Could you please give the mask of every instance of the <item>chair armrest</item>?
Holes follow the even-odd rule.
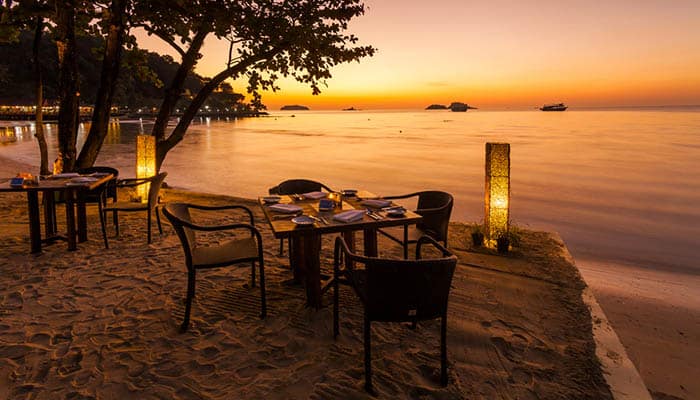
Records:
[[[414,212],[421,215],[438,213],[442,211],[450,205],[448,204],[445,205],[440,207],[432,208],[428,208],[418,209],[414,210]]]
[[[123,179],[118,179],[116,183],[117,188],[118,187],[134,187],[145,184],[151,182],[151,178],[127,178]]]
[[[395,199],[404,199],[417,196],[421,193],[416,192],[416,193],[407,194],[403,195],[383,196],[382,195],[382,199],[392,200]]]
[[[240,205],[231,205],[211,206],[191,204],[187,204],[189,208],[210,211],[220,210],[235,209],[239,209],[244,211],[248,214],[250,221],[250,225],[255,226],[253,212],[247,207]]]
[[[260,233],[257,228],[252,225],[240,223],[236,224],[216,225],[200,225],[188,222],[181,220],[177,222],[194,230],[211,232],[216,231],[243,229],[247,230],[251,232],[251,236],[255,236],[258,240],[258,242],[261,246],[262,241],[262,237]]]
[[[416,246],[416,259],[421,259],[421,249],[423,244],[430,244],[438,250],[442,252],[443,257],[452,257],[455,255],[446,248],[431,237],[426,235],[422,235],[419,239]]]
[[[349,248],[347,244],[344,239],[340,236],[338,236],[335,241],[334,256],[334,276],[337,280],[341,274],[340,266],[346,258],[352,261],[357,261],[361,263],[366,263],[366,258],[353,253]],[[345,270],[348,270],[348,272],[352,272],[354,268],[351,261],[350,263],[346,263]]]

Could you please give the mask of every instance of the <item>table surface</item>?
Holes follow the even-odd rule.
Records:
[[[355,197],[344,197],[342,210],[334,209],[330,211],[318,211],[319,200],[296,200],[289,196],[281,196],[280,203],[293,204],[300,206],[303,210],[303,214],[312,216],[325,218],[330,224],[326,225],[321,222],[317,222],[312,225],[298,225],[292,222],[290,217],[282,219],[276,219],[272,217],[286,215],[269,209],[269,205],[264,202],[262,196],[258,200],[269,223],[276,238],[284,238],[297,235],[303,235],[311,230],[318,234],[381,228],[386,227],[413,224],[421,220],[422,216],[411,211],[407,210],[403,217],[388,217],[385,212],[377,211],[382,216],[382,220],[376,220],[365,214],[362,219],[355,222],[346,223],[333,220],[333,215],[352,209],[365,210],[367,207],[360,204],[360,199],[376,198],[376,195],[366,191],[359,191]]]
[[[75,183],[71,183],[71,178],[48,178],[42,179],[38,185],[33,185],[11,186],[9,181],[0,184],[0,192],[16,192],[39,191],[57,191],[69,189],[79,189],[92,190],[115,177],[111,174],[101,176],[94,176],[98,179],[93,182]],[[81,177],[92,176],[90,175],[85,175]]]

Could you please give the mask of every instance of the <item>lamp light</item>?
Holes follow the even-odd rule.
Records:
[[[493,246],[498,238],[503,235],[508,233],[509,229],[510,187],[510,145],[507,143],[486,143],[485,150],[485,208],[484,231],[488,245]]]
[[[155,136],[149,135],[137,135],[136,162],[136,175],[137,179],[153,177],[156,173],[156,140]],[[148,201],[148,192],[150,184],[145,184],[136,186],[137,196],[143,204]]]

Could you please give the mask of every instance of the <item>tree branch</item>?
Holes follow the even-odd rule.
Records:
[[[132,24],[133,27],[139,27],[144,29],[148,33],[156,36],[168,44],[180,54],[180,56],[184,58],[187,52],[175,42],[172,38],[167,36],[166,34],[159,31],[146,24],[142,23]]]

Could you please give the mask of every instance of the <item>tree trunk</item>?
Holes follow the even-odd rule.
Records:
[[[32,54],[34,67],[35,79],[36,108],[35,121],[35,137],[37,138],[40,154],[40,174],[45,175],[49,174],[48,163],[48,155],[47,144],[43,129],[43,83],[42,70],[39,58],[40,45],[43,29],[43,17],[37,17],[36,20],[35,34],[33,44]]]
[[[93,166],[108,132],[110,114],[123,51],[123,44],[125,37],[125,13],[127,0],[113,0],[110,9],[108,34],[106,39],[100,84],[96,97],[90,130],[77,161],[78,167],[83,168]]]
[[[183,57],[180,65],[174,77],[165,92],[165,96],[152,130],[152,135],[156,136],[156,141],[162,141],[165,137],[165,131],[167,127],[169,119],[177,103],[181,97],[185,81],[188,76],[193,70],[199,58],[199,52],[203,44],[206,37],[211,31],[206,29],[202,29],[196,33],[187,51]]]
[[[160,168],[168,152],[182,140],[191,122],[209,95],[224,81],[230,77],[242,73],[249,67],[255,63],[273,56],[284,49],[281,47],[274,47],[267,52],[243,61],[226,69],[218,74],[202,87],[184,112],[175,128],[168,138],[157,141],[156,156],[156,171],[160,171]]]
[[[75,35],[75,0],[64,0],[56,3],[56,42],[58,54],[59,74],[58,89],[59,99],[58,132],[58,147],[63,159],[63,171],[74,171],[76,164],[76,143],[79,113],[79,97],[78,86],[77,55]]]

